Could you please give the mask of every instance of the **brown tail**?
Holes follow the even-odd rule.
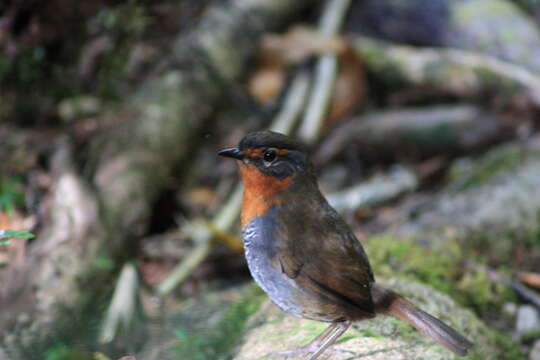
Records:
[[[372,291],[377,313],[388,313],[408,323],[413,326],[421,332],[429,336],[456,354],[462,356],[466,356],[468,351],[474,344],[455,330],[438,319],[425,312],[418,308],[413,304],[396,293],[390,290],[374,284]]]

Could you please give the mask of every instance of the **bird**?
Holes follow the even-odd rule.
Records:
[[[252,277],[278,307],[293,316],[330,323],[328,327],[309,344],[297,349],[283,351],[276,354],[302,357],[311,360],[315,360],[333,344],[354,322],[373,318],[380,314],[387,314],[405,321],[459,356],[466,356],[473,343],[464,336],[440,320],[419,308],[396,292],[377,284],[367,256],[361,244],[345,221],[329,204],[319,189],[314,167],[307,154],[305,146],[299,141],[281,133],[265,130],[250,133],[242,138],[237,147],[220,150],[217,155],[236,159],[244,188],[240,220],[246,260]]]

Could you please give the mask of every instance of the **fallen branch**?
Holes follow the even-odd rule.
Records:
[[[139,278],[135,266],[131,263],[124,264],[124,266],[118,278],[112,300],[103,323],[99,339],[100,342],[105,343],[111,342],[115,337],[120,328],[128,332],[136,315],[138,296]]]
[[[354,144],[358,147],[369,147],[385,154],[398,151],[400,155],[409,150],[413,150],[417,153],[432,155],[438,153],[463,152],[495,141],[513,135],[512,131],[493,113],[472,105],[441,105],[425,108],[410,108],[391,110],[364,115],[347,122],[333,131],[327,138],[320,147],[315,158],[318,163],[325,163],[341,153],[347,146]]]
[[[520,67],[489,56],[466,51],[444,48],[422,48],[392,44],[363,37],[358,37],[354,43],[354,47],[365,63],[367,70],[373,74],[378,80],[392,87],[401,86],[414,86],[428,89],[431,93],[435,90],[440,93],[450,94],[470,101],[474,99],[479,101],[492,100],[502,98],[508,100],[517,97],[536,108],[540,107],[540,77]]]
[[[316,65],[313,85],[303,121],[298,131],[298,136],[306,143],[312,143],[317,139],[325,117],[334,86],[337,70],[337,54],[325,54],[320,57]],[[350,3],[350,0],[328,0],[320,20],[319,29],[320,34],[326,37],[333,37],[338,33]]]
[[[339,211],[353,211],[363,207],[376,206],[389,201],[405,193],[413,191],[418,185],[418,181],[416,175],[410,170],[400,167],[395,167],[387,174],[376,176],[366,182],[363,182],[350,188],[328,195],[327,199],[334,208]]]

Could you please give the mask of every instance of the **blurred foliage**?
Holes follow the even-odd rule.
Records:
[[[262,302],[266,297],[259,288],[254,285],[243,292],[243,299],[233,304],[216,326],[194,334],[190,334],[182,328],[177,328],[175,332],[179,340],[179,344],[173,348],[179,359],[208,360],[227,359],[230,352],[237,341],[242,336],[247,320],[259,307]]]
[[[35,235],[25,230],[20,231],[4,230],[0,230],[0,239],[9,238],[17,238],[28,239],[33,238],[36,236]],[[7,240],[0,240],[0,246],[9,245],[11,241]]]
[[[5,238],[17,238],[28,239],[33,238],[36,236],[35,235],[25,230],[18,231],[6,230],[0,230],[0,239]]]
[[[57,345],[49,349],[45,354],[45,360],[93,360],[96,358],[93,354],[76,350],[64,345]]]
[[[23,188],[23,184],[21,179],[17,177],[0,177],[0,211],[7,212],[14,211],[17,206],[22,206],[24,203]]]
[[[111,38],[112,46],[110,46],[104,55],[97,76],[98,81],[97,92],[102,96],[108,97],[117,95],[118,85],[126,76],[129,71],[128,63],[130,59],[130,53],[133,46],[142,34],[151,21],[146,14],[144,6],[140,1],[135,0],[131,0],[117,7],[101,9],[97,14],[93,22],[97,32],[106,34]]]
[[[476,186],[483,184],[497,174],[510,170],[517,165],[524,159],[525,153],[517,147],[513,146],[509,147],[503,147],[497,151],[490,153],[479,161],[474,161],[471,159],[463,159],[459,161],[451,168],[449,176],[451,182],[457,183],[455,187],[455,191],[463,191]]]
[[[540,6],[540,0],[513,0],[516,1],[518,5],[522,6],[527,9],[533,9],[539,6]]]
[[[102,270],[111,270],[115,267],[115,263],[113,259],[109,256],[103,255],[102,256],[98,256],[94,259],[94,263],[96,267]]]
[[[501,354],[504,354],[504,358],[499,359],[501,360],[518,360],[522,359],[525,360],[526,358],[520,347],[509,335],[496,332],[492,332],[497,347],[501,349]],[[475,358],[478,360],[484,360],[484,358]],[[468,358],[462,358],[466,360]]]
[[[150,22],[150,17],[146,13],[148,4],[138,0],[131,0],[119,3],[107,0],[93,4],[65,4],[66,9],[49,23],[46,12],[64,5],[58,0],[48,10],[46,5],[33,9],[27,16],[43,26],[37,33],[31,29],[30,25],[16,32],[8,34],[10,43],[15,44],[16,51],[0,51],[0,87],[2,94],[0,98],[0,117],[16,117],[18,122],[34,122],[38,118],[54,116],[56,103],[62,99],[86,93],[94,94],[106,98],[118,96],[120,80],[124,80],[130,69],[129,62],[132,61],[131,50]],[[22,11],[17,6],[13,5],[15,11]]]
[[[516,300],[515,294],[512,291],[506,284],[490,281],[485,271],[474,269],[468,269],[454,286],[459,290],[456,294],[457,299],[475,309],[481,313],[485,313],[494,309],[500,308],[503,303]],[[499,268],[497,272],[508,273],[503,269]]]

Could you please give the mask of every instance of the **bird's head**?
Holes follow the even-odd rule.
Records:
[[[270,131],[261,131],[248,134],[240,142],[237,148],[222,149],[218,154],[222,156],[238,159],[240,173],[244,184],[244,199],[242,213],[242,224],[246,226],[254,217],[265,215],[269,209],[282,203],[286,194],[293,195],[304,195],[313,189],[317,189],[316,181],[311,163],[305,153],[303,145],[299,142],[285,135]]]
[[[266,176],[281,180],[295,176],[297,173],[305,171],[310,165],[308,160],[305,154],[303,145],[299,142],[285,135],[270,131],[260,131],[248,134],[241,140],[237,148],[230,148],[219,151],[219,155],[236,159],[241,161],[240,167],[243,180],[246,182],[246,176],[249,177],[258,173],[261,176]]]

